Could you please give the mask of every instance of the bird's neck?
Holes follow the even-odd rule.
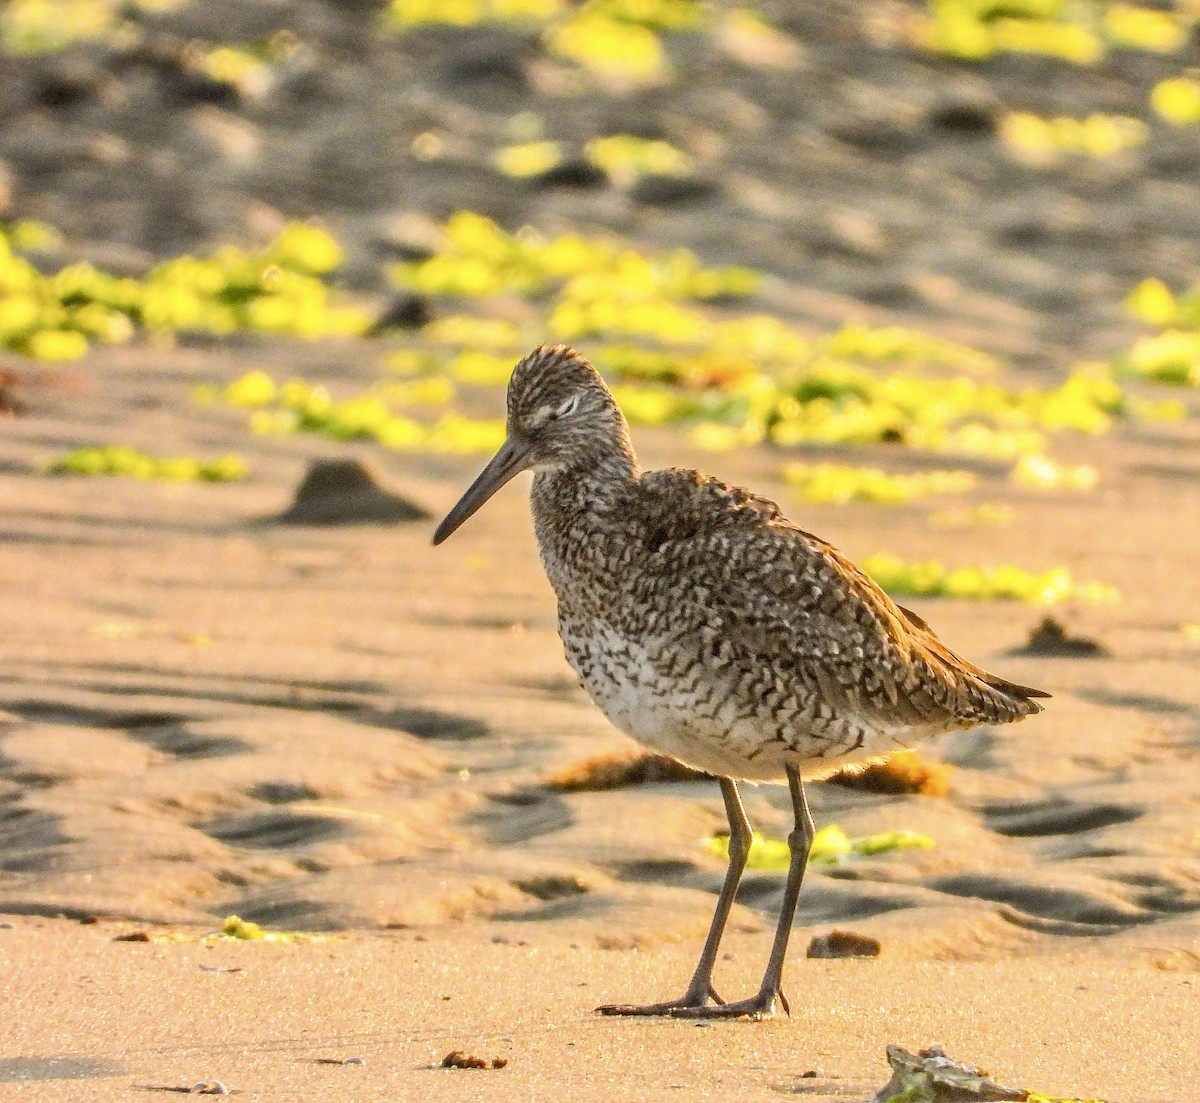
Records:
[[[631,448],[618,450],[606,450],[602,453],[582,457],[569,465],[551,467],[535,471],[531,495],[535,508],[575,507],[581,505],[603,510],[623,498],[640,473],[636,459]]]
[[[543,560],[553,581],[558,573],[555,568],[574,558],[579,544],[594,539],[598,530],[606,530],[624,514],[631,495],[635,491],[640,472],[633,450],[626,440],[620,449],[607,448],[601,453],[579,457],[578,461],[564,466],[535,471],[530,496],[535,529]]]

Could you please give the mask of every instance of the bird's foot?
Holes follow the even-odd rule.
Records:
[[[597,1008],[598,1012],[605,1015],[624,1016],[660,1016],[694,1020],[750,1018],[758,1021],[774,1016],[777,1000],[786,1013],[790,1015],[788,1002],[782,991],[761,991],[753,997],[731,1003],[725,1003],[710,988],[710,992],[716,1003],[710,1003],[707,998],[698,998],[689,993],[680,999],[647,1005],[610,1005]]]
[[[608,1016],[644,1016],[677,1017],[690,1014],[710,1007],[710,1000],[720,1007],[725,1002],[710,984],[705,992],[690,989],[680,998],[647,1005],[606,1005],[596,1008],[597,1013]]]
[[[790,1015],[790,1009],[786,998],[781,991],[768,991],[759,991],[755,996],[731,1003],[724,1003],[714,1006],[707,1005],[698,1007],[682,1008],[669,1012],[672,1017],[691,1019],[729,1019],[748,1018],[754,1020],[763,1020],[774,1016],[777,1002],[781,1005],[784,1011]]]

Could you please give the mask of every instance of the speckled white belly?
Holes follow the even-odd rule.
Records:
[[[706,712],[709,701],[722,698],[715,678],[704,678],[699,689],[695,678],[666,678],[657,669],[646,646],[628,639],[610,626],[593,621],[584,633],[568,623],[562,625],[566,655],[588,693],[614,726],[651,749],[716,775],[759,781],[784,779],[787,765],[796,765],[806,772],[818,773],[843,764],[888,754],[921,737],[912,731],[848,728],[845,737],[833,739],[808,736],[800,725],[781,739],[776,724],[750,716],[731,699]],[[860,729],[867,738],[856,740]]]
[[[585,673],[579,672],[584,686],[613,725],[652,749],[674,756],[706,769],[697,759],[704,754],[703,722],[673,701],[671,686],[657,676],[644,647],[633,645],[621,650],[608,652],[608,661],[601,657]]]

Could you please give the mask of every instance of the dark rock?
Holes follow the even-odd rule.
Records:
[[[542,187],[594,188],[606,186],[608,178],[604,171],[582,157],[568,159],[535,177],[533,182]]]
[[[312,463],[298,489],[293,504],[274,520],[288,524],[327,525],[404,522],[429,519],[432,515],[422,507],[401,496],[381,488],[368,468],[357,460],[317,460]]]
[[[454,33],[456,28],[431,28],[422,32],[421,39],[427,39],[439,58],[439,82],[447,93],[464,102],[484,101],[493,108],[501,101],[522,99],[531,93],[525,62],[532,56],[533,46],[531,42],[516,35],[494,28],[480,28],[469,36]]]
[[[985,137],[994,134],[998,129],[1000,110],[996,104],[984,101],[949,99],[932,107],[927,117],[927,123],[933,129],[963,137]]]
[[[238,105],[240,98],[238,90],[231,84],[217,80],[202,73],[186,70],[172,74],[168,81],[166,90],[168,94],[187,104],[205,104],[230,108]]]
[[[335,9],[342,9],[355,16],[373,16],[383,12],[387,5],[385,0],[325,0],[326,4]]]
[[[49,60],[43,68],[35,73],[32,83],[32,91],[35,102],[42,106],[58,109],[71,107],[100,97],[112,81],[102,65],[95,59],[83,54],[69,54]]]
[[[1047,616],[1032,630],[1026,644],[1011,651],[1013,655],[1086,658],[1099,658],[1111,656],[1111,652],[1104,645],[1093,639],[1069,634],[1064,625],[1053,617]]]
[[[414,294],[396,296],[386,306],[366,332],[366,336],[376,336],[390,329],[418,329],[429,323],[433,316],[433,312],[428,300]]]
[[[683,176],[652,175],[641,178],[632,189],[632,196],[635,201],[651,206],[668,207],[685,205],[705,200],[717,193],[718,185],[713,181],[699,177]]]

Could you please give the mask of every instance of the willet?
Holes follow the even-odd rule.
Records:
[[[519,471],[533,470],[531,502],[540,556],[558,600],[558,624],[568,660],[588,693],[614,725],[648,747],[717,776],[730,826],[728,869],[699,963],[683,996],[657,1004],[602,1006],[603,1014],[693,1017],[768,1016],[782,1001],[781,979],[788,940],[814,831],[802,779],[847,764],[877,760],[932,736],[985,723],[1008,723],[1042,710],[1033,699],[1049,695],[996,677],[951,652],[921,618],[894,603],[871,579],[833,547],[790,523],[773,502],[690,470],[643,471],[638,466],[625,419],[599,373],[573,349],[541,346],[518,363],[508,385],[506,442],[439,526],[432,541],[440,544]],[[722,1003],[711,984],[718,948],[753,839],[735,780],[788,781],[795,817],[782,910],[761,985],[754,997]]]

